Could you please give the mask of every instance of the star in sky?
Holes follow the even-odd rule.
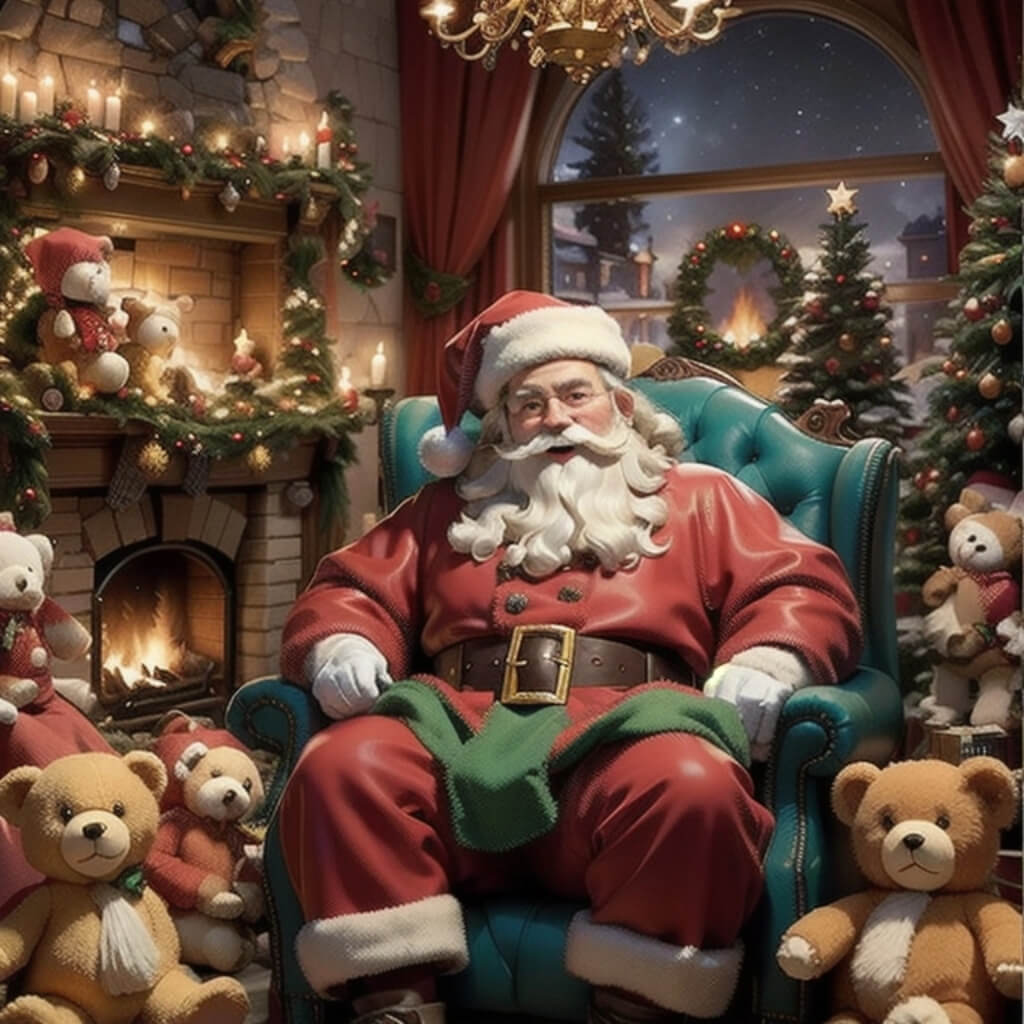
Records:
[[[1011,102],[1004,113],[997,115],[997,119],[1004,125],[1002,136],[1006,140],[1017,139],[1024,140],[1024,109],[1018,108]]]
[[[825,189],[831,201],[826,211],[837,216],[846,213],[851,215],[857,212],[852,200],[859,190],[845,187],[845,182],[841,181],[835,189]]]

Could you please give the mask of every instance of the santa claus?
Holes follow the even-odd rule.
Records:
[[[721,1015],[731,1001],[742,959],[739,936],[762,891],[761,859],[773,822],[753,796],[747,757],[766,755],[783,700],[799,686],[834,682],[854,669],[861,643],[857,607],[837,557],[784,523],[769,504],[733,478],[715,469],[675,460],[683,445],[677,423],[626,386],[630,354],[615,321],[597,307],[576,307],[537,293],[514,292],[490,306],[448,343],[438,392],[445,426],[421,445],[421,459],[442,480],[430,484],[354,544],[325,558],[284,626],[283,675],[310,690],[334,722],[307,747],[281,801],[280,826],[287,865],[306,918],[296,951],[307,980],[320,993],[347,998],[361,1024],[442,1022],[434,978],[468,962],[460,897],[498,891],[529,875],[551,892],[589,904],[570,927],[565,966],[594,986],[590,1017],[596,1024]],[[479,442],[471,445],[457,426],[467,409],[483,417]]]

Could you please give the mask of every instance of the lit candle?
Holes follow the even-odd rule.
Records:
[[[4,74],[0,83],[0,115],[10,118],[14,118],[15,114],[17,90],[17,77],[9,72]]]
[[[141,123],[141,133],[143,137],[147,137],[153,134],[155,127],[153,120],[146,119]]]
[[[95,126],[101,123],[103,112],[103,102],[99,90],[92,86],[87,90],[87,117]]]
[[[43,115],[52,115],[54,111],[55,101],[55,86],[53,77],[50,75],[46,75],[40,80],[38,97],[39,109],[39,113]]]
[[[387,378],[387,358],[383,351],[383,342],[378,343],[376,352],[371,359],[370,374],[370,380],[372,388],[384,388]]]
[[[21,93],[19,104],[19,120],[23,123],[29,123],[35,121],[38,114],[38,100],[37,93],[32,90],[26,90]]]
[[[303,161],[307,161],[310,144],[310,135],[304,131],[299,134],[298,145],[298,150],[300,157]]]
[[[261,135],[257,135],[255,145],[257,154],[261,155],[267,150],[267,141],[265,137]]]
[[[105,105],[104,124],[104,129],[108,131],[115,132],[120,131],[121,107],[121,100],[119,96],[115,94],[106,97]]]
[[[332,133],[329,125],[327,112],[323,111],[316,131],[316,168],[321,169],[329,169],[331,164],[331,153]]]

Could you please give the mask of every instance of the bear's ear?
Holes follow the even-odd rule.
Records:
[[[947,508],[944,514],[943,520],[947,531],[951,531],[959,522],[976,513],[964,504],[957,502]]]
[[[26,797],[43,770],[37,766],[25,765],[9,771],[0,781],[0,816],[15,826],[20,825],[21,813]]]
[[[1013,775],[1003,762],[991,756],[975,756],[967,759],[960,766],[960,772],[965,778],[968,788],[979,796],[990,813],[996,826],[1001,829],[1007,828],[1014,822],[1018,809],[1018,794]]]
[[[184,294],[176,297],[173,301],[181,313],[189,313],[194,309],[195,301],[191,295]]]
[[[25,539],[31,543],[37,550],[40,556],[41,561],[44,574],[49,574],[53,561],[53,549],[52,544],[48,538],[41,534],[31,534],[25,535]]]
[[[991,506],[988,498],[981,492],[968,488],[964,488],[961,492],[958,501],[972,512],[981,512],[989,510]]]
[[[854,762],[846,767],[836,776],[832,786],[831,797],[833,811],[838,819],[845,825],[852,825],[860,804],[867,789],[881,773],[880,769],[871,762]]]
[[[138,776],[152,793],[158,802],[163,794],[167,784],[167,777],[164,765],[156,755],[148,751],[134,750],[124,755],[123,760],[125,764],[134,774]]]

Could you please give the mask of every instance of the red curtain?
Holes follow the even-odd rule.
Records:
[[[944,160],[956,192],[953,207],[957,215],[949,227],[953,267],[959,251],[966,242],[966,219],[960,208],[980,195],[987,174],[988,132],[1000,128],[994,117],[1004,110],[1021,73],[1022,25],[1021,0],[907,0],[907,10],[926,72],[933,123]]]
[[[407,394],[435,392],[442,345],[462,323],[506,290],[505,206],[519,165],[537,79],[523,54],[504,47],[493,71],[486,71],[479,62],[468,63],[433,37],[413,0],[403,0],[397,5],[400,72],[403,179],[406,243],[413,253],[433,270],[474,279],[462,302],[447,313],[427,318],[415,307],[407,286],[404,313],[404,336],[407,353]]]

